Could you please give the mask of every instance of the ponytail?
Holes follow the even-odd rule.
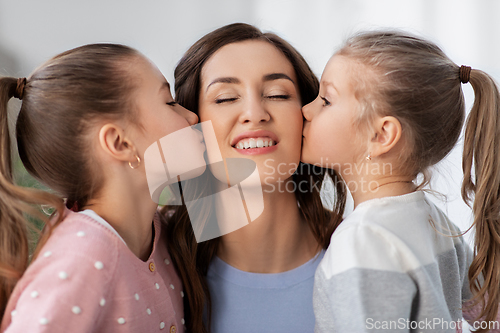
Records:
[[[500,149],[500,96],[497,86],[490,76],[480,70],[473,70],[470,74],[470,82],[475,92],[475,100],[466,123],[462,168],[464,173],[464,180],[462,186],[462,198],[473,209],[475,232],[474,258],[470,266],[468,275],[470,288],[474,295],[473,304],[481,304],[482,310],[478,319],[489,321],[494,321],[498,312],[500,301]],[[482,332],[486,330],[479,330],[475,332]]]
[[[95,120],[126,119],[137,124],[135,108],[131,95],[136,87],[135,73],[130,70],[128,64],[142,57],[137,51],[127,46],[115,44],[89,44],[62,53],[54,57],[38,68],[28,79],[0,78],[0,316],[4,313],[8,299],[16,283],[27,268],[30,258],[29,236],[33,233],[27,220],[26,215],[48,222],[48,218],[38,209],[40,205],[55,208],[55,217],[45,226],[33,255],[33,260],[51,234],[52,230],[63,220],[65,208],[62,197],[66,198],[67,207],[84,207],[88,201],[98,195],[103,183],[101,170],[95,159],[89,139],[89,131],[95,126]],[[7,103],[13,97],[23,100],[17,120],[15,130],[19,156],[26,170],[57,194],[15,186],[13,177],[11,145],[8,124]]]
[[[46,223],[47,218],[33,206],[43,204],[56,208],[60,221],[62,216],[64,206],[62,200],[56,196],[42,191],[15,186],[12,169],[12,160],[11,143],[8,122],[7,104],[11,97],[16,96],[23,97],[16,92],[18,81],[12,78],[0,78],[0,316],[3,316],[8,300],[17,281],[21,278],[29,263],[29,245],[30,225],[26,219],[24,213],[39,218]]]

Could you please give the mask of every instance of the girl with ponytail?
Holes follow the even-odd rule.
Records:
[[[377,330],[460,332],[463,316],[477,332],[499,331],[500,275],[500,97],[497,85],[490,76],[479,70],[454,64],[435,44],[405,33],[384,31],[362,33],[352,37],[329,61],[323,73],[318,98],[302,108],[305,119],[302,158],[305,162],[332,168],[339,173],[352,193],[355,209],[334,232],[330,245],[315,275],[314,305],[317,332],[361,332]],[[425,195],[421,188],[429,181],[429,169],[449,154],[459,138],[465,118],[465,105],[461,84],[471,83],[475,93],[474,104],[466,121],[463,160],[464,179],[461,194],[474,212],[475,243],[472,255],[459,230]],[[417,183],[417,175],[423,175],[423,182]]]
[[[184,332],[182,284],[171,264],[156,205],[151,199],[145,172],[144,151],[163,136],[198,122],[197,116],[173,102],[167,81],[154,65],[138,52],[126,46],[110,44],[95,44],[80,47],[63,53],[53,58],[39,68],[27,79],[0,78],[0,150],[0,309],[2,317],[1,332],[148,332],[166,328],[173,332]],[[15,130],[19,155],[27,171],[53,191],[47,192],[15,186],[13,179],[10,135],[8,126],[7,103],[13,97],[22,100]],[[30,263],[29,240],[30,229],[26,214],[41,218],[46,224]],[[37,212],[39,204],[54,208],[53,216],[49,220]]]

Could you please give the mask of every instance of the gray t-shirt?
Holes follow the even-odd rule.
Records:
[[[332,236],[330,245],[315,274],[314,299],[314,308],[316,319],[316,332],[455,332],[462,319],[462,302],[471,298],[467,276],[471,252],[462,237],[451,237],[462,232],[433,204],[427,199],[421,190],[405,195],[371,200],[361,203],[342,223]]]

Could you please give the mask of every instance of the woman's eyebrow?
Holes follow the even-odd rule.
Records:
[[[209,87],[217,83],[224,83],[239,84],[240,82],[240,80],[234,77],[219,77],[214,80],[207,86],[206,91],[208,91]]]
[[[295,82],[287,75],[283,73],[272,73],[274,74],[269,74],[264,76],[263,81],[271,81],[281,79],[286,79],[290,81],[295,84]]]

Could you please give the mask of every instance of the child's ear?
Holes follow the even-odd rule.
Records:
[[[134,159],[135,150],[133,146],[129,140],[125,136],[124,130],[119,126],[115,124],[109,123],[104,125],[103,125],[99,131],[99,144],[101,148],[109,156],[118,160],[123,161],[133,161]]]
[[[379,118],[375,121],[375,125],[376,133],[372,138],[370,144],[370,153],[372,157],[377,157],[382,155],[390,151],[399,141],[401,137],[402,133],[402,128],[401,124],[397,118],[390,116],[387,116]]]

